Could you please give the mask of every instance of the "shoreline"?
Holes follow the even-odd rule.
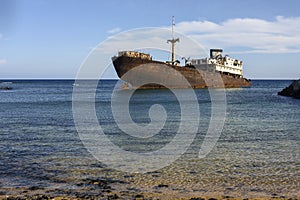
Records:
[[[263,192],[254,191],[243,194],[241,191],[230,191],[226,193],[218,191],[203,191],[203,189],[193,190],[191,191],[186,188],[175,187],[174,185],[159,184],[153,187],[135,186],[129,183],[120,181],[115,182],[102,179],[91,179],[83,185],[81,183],[77,183],[77,188],[71,188],[57,187],[57,188],[37,186],[8,188],[0,188],[0,199],[7,200],[18,200],[33,199],[37,200],[50,199],[58,200],[85,199],[135,199],[140,200],[145,199],[149,200],[168,199],[193,200],[223,200],[227,199],[234,200],[276,200],[274,199],[283,200],[300,200],[300,195],[294,194],[283,195],[281,194],[267,194]]]
[[[250,197],[244,196],[246,197],[223,196],[215,196],[195,195],[191,194],[189,195],[179,196],[172,194],[145,193],[136,193],[124,194],[124,191],[120,193],[116,192],[105,193],[101,193],[97,195],[86,194],[56,195],[52,195],[41,193],[26,194],[6,195],[0,195],[0,199],[7,200],[18,200],[33,199],[40,200],[44,199],[65,200],[69,200],[73,199],[77,200],[84,199],[134,199],[138,200],[143,199],[148,200],[169,199],[192,200],[223,200],[227,199],[234,200],[287,200],[299,200],[299,197],[286,197],[282,196],[262,197]]]

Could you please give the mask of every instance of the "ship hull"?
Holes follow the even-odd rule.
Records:
[[[173,65],[158,61],[142,59],[140,58],[124,56],[112,57],[114,67],[117,73],[118,77],[126,82],[131,84],[133,88],[145,89],[172,88],[234,88],[247,87],[251,86],[251,81],[244,78],[239,77],[235,77],[235,76],[214,71],[206,71],[193,68],[189,67],[184,67]],[[181,79],[186,79],[189,84],[184,84],[185,82]]]

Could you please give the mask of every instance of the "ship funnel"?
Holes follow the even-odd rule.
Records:
[[[222,54],[223,50],[221,49],[210,49],[210,58],[215,58],[220,55],[222,56]]]

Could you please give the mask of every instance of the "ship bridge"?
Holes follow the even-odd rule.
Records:
[[[236,76],[243,77],[243,62],[233,58],[229,57],[228,55],[222,56],[222,49],[211,49],[210,52],[210,58],[194,59],[191,60],[191,63],[195,68],[203,70],[211,71],[217,71],[221,73],[232,75]]]

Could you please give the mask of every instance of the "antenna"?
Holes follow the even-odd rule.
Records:
[[[172,16],[172,38],[171,40],[167,40],[167,43],[171,42],[172,48],[172,65],[174,65],[175,61],[175,43],[178,42],[179,42],[179,38],[174,39],[174,29],[175,23],[174,16]]]

